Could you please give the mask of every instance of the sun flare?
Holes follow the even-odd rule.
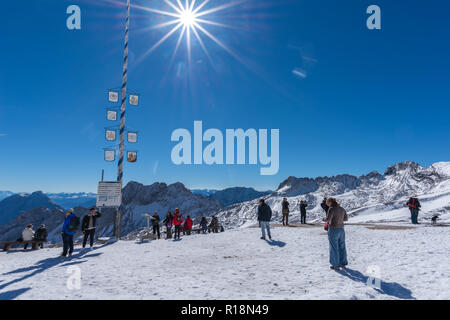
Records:
[[[145,52],[141,58],[143,59],[157,48],[175,33],[179,32],[177,41],[172,55],[171,64],[182,42],[185,38],[188,63],[190,63],[191,57],[191,41],[195,38],[208,59],[212,63],[211,57],[202,38],[205,36],[211,40],[238,60],[241,60],[229,48],[206,29],[205,25],[228,28],[233,28],[233,26],[228,25],[214,21],[204,17],[210,14],[229,8],[242,3],[242,0],[233,1],[211,8],[205,9],[204,7],[213,0],[205,0],[197,5],[196,0],[181,0],[172,1],[170,0],[163,0],[170,7],[171,11],[166,11],[158,9],[140,6],[133,6],[139,9],[150,12],[166,16],[173,18],[166,22],[152,26],[151,29],[159,29],[168,27],[172,27],[165,35]]]

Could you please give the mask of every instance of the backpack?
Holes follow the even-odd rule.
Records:
[[[67,228],[70,232],[75,232],[75,230],[79,227],[80,223],[80,218],[76,216],[75,216],[73,217],[72,217],[69,224]]]

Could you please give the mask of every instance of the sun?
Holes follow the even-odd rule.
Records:
[[[158,41],[145,52],[138,60],[138,62],[142,61],[145,57],[156,49],[176,32],[178,32],[178,38],[172,56],[170,66],[184,38],[186,42],[187,59],[189,64],[191,59],[191,42],[194,37],[211,63],[212,63],[211,57],[202,38],[202,36],[210,39],[240,62],[242,60],[224,44],[206,29],[205,25],[227,28],[233,29],[235,27],[215,21],[204,17],[211,14],[237,5],[243,2],[243,0],[237,0],[207,9],[205,7],[214,0],[204,0],[200,3],[196,3],[196,0],[163,0],[172,9],[168,11],[141,6],[133,6],[139,9],[149,12],[170,17],[169,21],[152,26],[148,29],[158,29],[170,27],[169,31]]]
[[[196,16],[190,9],[183,11],[180,15],[180,22],[186,27],[190,27],[196,23]]]

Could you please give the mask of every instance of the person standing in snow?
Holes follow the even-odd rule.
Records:
[[[153,230],[153,234],[157,234],[157,238],[160,239],[160,225],[159,227],[160,218],[157,212],[155,211],[153,215],[150,219],[151,219],[152,226]]]
[[[305,200],[301,200],[300,204],[301,220],[301,224],[306,224],[306,207],[308,206]]]
[[[176,208],[173,220],[173,223],[175,227],[175,230],[174,239],[180,239],[180,237],[181,227],[183,223],[183,218],[179,208]]]
[[[288,203],[287,198],[283,198],[282,205],[282,222],[283,226],[287,226],[289,225],[288,221],[289,211],[289,201]]]
[[[168,211],[166,216],[164,220],[163,221],[164,226],[165,224],[166,230],[166,239],[168,239],[172,237],[172,223],[173,217],[171,211]]]
[[[328,198],[325,204],[329,207],[326,219],[328,226],[329,251],[330,253],[330,268],[334,270],[339,270],[346,267],[348,263],[347,259],[347,255],[345,242],[344,221],[348,221],[348,217],[346,211],[337,203],[336,199],[332,198]]]
[[[32,224],[28,224],[22,232],[22,237],[23,241],[31,241],[34,239],[34,235],[35,233],[33,229],[33,225]],[[28,244],[27,242],[24,246],[25,251],[26,250],[28,246]]]
[[[70,258],[73,252],[73,236],[75,232],[71,230],[71,225],[72,219],[76,218],[76,216],[73,212],[73,209],[68,209],[65,214],[65,218],[62,229],[63,251],[61,257],[65,257],[68,253]]]
[[[96,219],[101,217],[101,213],[96,211],[94,207],[92,207],[89,212],[89,214],[84,216],[82,221],[81,228],[82,232],[84,235],[82,247],[85,248],[87,241],[88,238],[90,238],[90,248],[92,249],[93,247],[96,228]]]
[[[34,239],[38,241],[43,241],[39,243],[39,245],[41,249],[44,247],[43,243],[47,241],[48,232],[44,223],[36,230],[35,234]]]
[[[265,234],[266,228],[268,235],[269,239],[273,239],[271,237],[270,226],[270,222],[272,215],[272,211],[270,207],[265,203],[264,199],[260,199],[259,204],[257,211],[258,219],[261,229],[262,235],[261,239],[265,240]]]
[[[412,196],[406,204],[409,208],[411,214],[411,218],[412,224],[418,224],[418,216],[421,205],[418,199]]]
[[[217,216],[213,215],[211,221],[210,225],[209,226],[209,230],[212,230],[213,233],[218,233],[219,224],[219,220],[218,220]]]
[[[329,206],[325,203],[327,202],[327,198],[325,196],[321,204],[322,209],[326,212],[324,213],[327,214],[328,212]]]
[[[203,216],[201,219],[200,224],[201,229],[203,234],[206,234],[208,229],[208,223],[206,217]]]
[[[186,233],[188,235],[192,234],[191,233],[193,222],[193,221],[189,215],[188,215],[185,221],[184,225],[183,234]]]

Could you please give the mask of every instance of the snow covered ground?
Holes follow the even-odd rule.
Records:
[[[379,226],[401,226],[397,229],[351,225],[346,226],[349,267],[347,271],[336,272],[329,269],[327,237],[321,226],[293,227],[273,227],[273,242],[260,240],[260,230],[256,228],[240,228],[217,234],[184,236],[180,241],[160,240],[142,243],[123,241],[97,247],[91,251],[81,252],[78,247],[71,260],[58,258],[61,248],[51,248],[35,251],[12,250],[8,252],[0,252],[0,299],[450,299],[450,276],[449,269],[450,255],[449,227],[432,227],[424,224],[413,227],[405,223],[378,224]],[[77,290],[76,277],[79,270],[81,277],[81,288]],[[377,281],[369,276],[381,279],[380,289],[376,287]],[[376,286],[367,286],[368,280]]]

